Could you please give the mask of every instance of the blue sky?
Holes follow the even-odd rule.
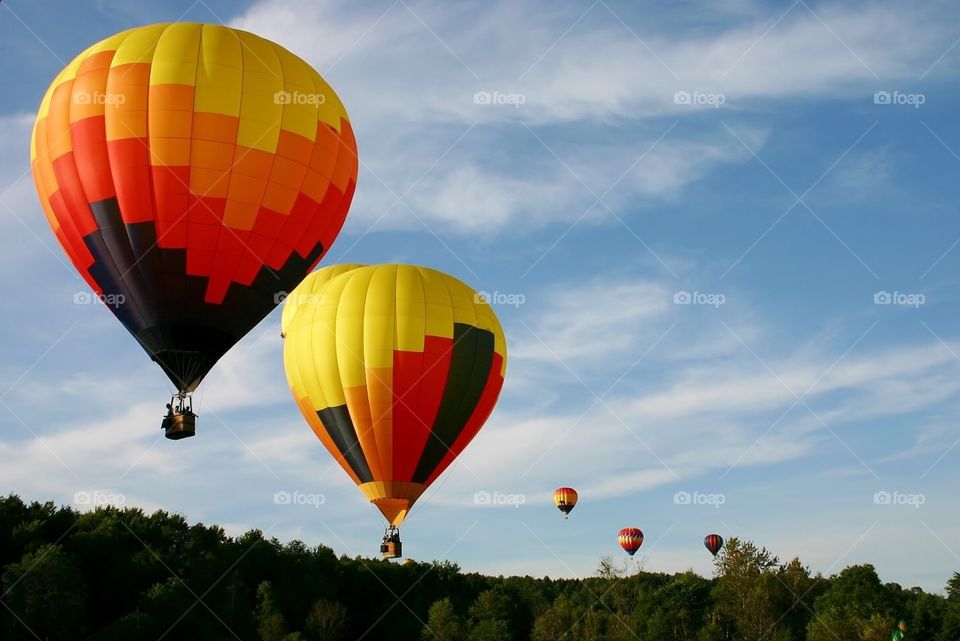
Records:
[[[133,25],[174,20],[227,23],[275,40],[313,64],[338,92],[354,122],[362,166],[354,207],[326,262],[412,262],[444,270],[505,302],[495,306],[507,334],[510,362],[499,407],[473,444],[418,504],[404,529],[406,554],[418,559],[449,558],[470,571],[560,576],[589,575],[603,554],[617,554],[615,533],[626,525],[644,529],[647,570],[711,572],[702,537],[709,532],[748,538],[827,574],[851,563],[874,562],[883,579],[938,590],[960,563],[957,481],[960,400],[960,218],[957,213],[960,130],[956,120],[960,8],[948,2],[767,2],[585,3],[297,2],[13,2],[0,5],[0,252],[4,307],[0,369],[0,488],[28,497],[72,503],[77,492],[122,496],[126,503],[177,511],[236,533],[252,527],[352,554],[374,554],[382,522],[307,428],[291,399],[282,372],[279,310],[266,319],[217,366],[198,392],[199,436],[181,443],[165,441],[157,427],[170,384],[106,310],[72,302],[84,285],[66,262],[44,221],[28,171],[29,128],[42,92],[59,69],[89,43]],[[558,484],[579,488],[582,502],[565,523],[549,501]],[[475,506],[476,492],[522,495],[521,507]],[[321,506],[275,504],[277,491],[324,495]]]

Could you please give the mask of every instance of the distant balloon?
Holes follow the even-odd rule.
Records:
[[[555,505],[564,514],[564,518],[567,519],[569,514],[576,505],[578,500],[578,493],[573,488],[567,487],[562,487],[555,490],[553,497]]]
[[[620,530],[618,540],[621,547],[632,557],[641,546],[644,536],[640,529],[631,527]]]
[[[708,534],[704,540],[704,545],[709,552],[715,557],[721,549],[724,542],[722,537],[716,534]]]

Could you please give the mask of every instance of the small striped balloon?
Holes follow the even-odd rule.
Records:
[[[722,547],[724,542],[722,537],[716,534],[708,534],[704,540],[704,544],[707,550],[715,557]]]
[[[641,546],[644,536],[640,529],[631,527],[620,530],[618,540],[621,547],[632,557]]]
[[[567,487],[562,487],[555,490],[553,497],[555,505],[564,514],[564,518],[567,519],[569,514],[576,505],[578,500],[578,493],[573,488]]]

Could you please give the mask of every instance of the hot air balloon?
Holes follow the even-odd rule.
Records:
[[[704,546],[715,558],[722,547],[724,542],[722,537],[716,534],[708,534],[704,540]]]
[[[641,546],[643,541],[643,534],[641,530],[637,528],[629,527],[619,531],[618,539],[620,546],[632,557]]]
[[[81,52],[54,80],[41,102],[31,141],[32,170],[39,198],[57,240],[77,271],[170,379],[177,390],[164,421],[167,438],[193,436],[195,419],[188,397],[217,361],[309,273],[329,248],[344,222],[355,188],[358,163],[354,135],[344,107],[328,84],[305,62],[278,45],[246,32],[217,25],[174,23],[138,27],[110,37]]]
[[[398,529],[416,501],[473,439],[492,411],[502,387],[506,364],[506,340],[493,310],[474,290],[455,278],[431,269],[407,265],[379,265],[353,268],[329,279],[328,268],[319,271],[302,286],[318,295],[310,305],[300,305],[286,326],[284,365],[293,396],[314,433],[368,499],[380,510],[389,524],[380,547],[383,556],[390,559],[402,555]],[[326,279],[326,284],[311,290],[313,279]]]
[[[576,505],[578,500],[578,494],[573,488],[567,487],[562,487],[555,490],[553,497],[556,507],[563,513],[565,520]]]

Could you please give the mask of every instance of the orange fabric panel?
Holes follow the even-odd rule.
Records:
[[[377,444],[369,402],[369,398],[366,385],[343,389],[347,406],[361,449],[370,469],[373,478],[384,478],[377,447]]]

